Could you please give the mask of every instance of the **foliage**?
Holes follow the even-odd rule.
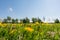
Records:
[[[15,23],[18,23],[18,19],[17,20],[16,18]]]
[[[40,18],[32,18],[32,22],[35,23],[36,22],[41,23],[42,22]]]
[[[10,22],[11,21],[11,17],[9,16],[7,16],[7,22]]]
[[[34,23],[37,22],[37,18],[32,18],[32,22]]]
[[[59,23],[59,20],[57,19],[56,18],[55,23]]]
[[[40,18],[37,19],[37,20],[40,24],[42,22]]]
[[[36,23],[34,22],[42,23],[46,20],[45,19],[43,16],[43,21],[38,17],[39,18],[34,18],[34,16],[31,20],[27,17],[22,19],[20,19],[20,22],[19,21],[18,19],[13,19],[9,16],[6,17],[8,18],[3,19],[2,23],[26,23],[31,23],[30,21],[32,20],[32,23]],[[59,19],[55,19],[54,23],[59,23]]]
[[[20,20],[20,23],[30,23],[30,21],[27,17],[25,18]]]
[[[4,19],[2,23],[7,23],[7,19]]]
[[[15,23],[15,19],[12,19],[12,23]]]

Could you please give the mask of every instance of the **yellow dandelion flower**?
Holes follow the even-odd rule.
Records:
[[[2,26],[2,23],[0,23],[0,26]]]
[[[7,24],[2,24],[2,27],[7,27]]]
[[[20,24],[21,27],[23,24]]]
[[[6,27],[8,25],[4,23],[5,24],[0,23],[1,28],[2,27]]]
[[[42,25],[45,25],[43,22]]]
[[[40,23],[36,22],[37,25]]]
[[[16,32],[16,29],[12,30],[11,30],[9,34],[14,34],[12,33]]]
[[[30,32],[34,31],[35,30],[29,27],[25,27],[25,31],[26,30]]]
[[[12,24],[12,26],[16,26],[16,24]]]
[[[1,27],[3,25],[1,24],[0,24]]]
[[[0,24],[1,26],[1,22]]]

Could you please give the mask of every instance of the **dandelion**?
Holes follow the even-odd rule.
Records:
[[[16,32],[16,29],[12,30],[11,30],[9,34],[14,34],[12,33]]]
[[[25,31],[26,30],[30,32],[34,31],[35,30],[29,27],[25,27]]]
[[[16,24],[12,24],[12,26],[16,26]]]
[[[44,25],[44,23],[41,24]]]
[[[0,23],[1,25],[1,21]]]
[[[36,21],[36,25],[39,25],[38,21],[37,23]]]
[[[14,29],[16,28],[16,24],[12,24],[11,28],[12,26],[12,29]]]
[[[0,23],[0,26],[2,26],[2,23]]]
[[[2,27],[7,27],[7,24],[2,24]]]

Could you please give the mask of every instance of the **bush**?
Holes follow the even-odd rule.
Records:
[[[59,20],[57,19],[56,18],[55,23],[59,23]]]

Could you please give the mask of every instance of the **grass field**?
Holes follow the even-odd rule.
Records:
[[[7,23],[9,24],[4,24],[0,23],[0,40],[60,40],[60,23],[54,24],[43,23],[39,23],[35,22],[37,23],[24,24],[23,23],[21,24],[11,24]]]

